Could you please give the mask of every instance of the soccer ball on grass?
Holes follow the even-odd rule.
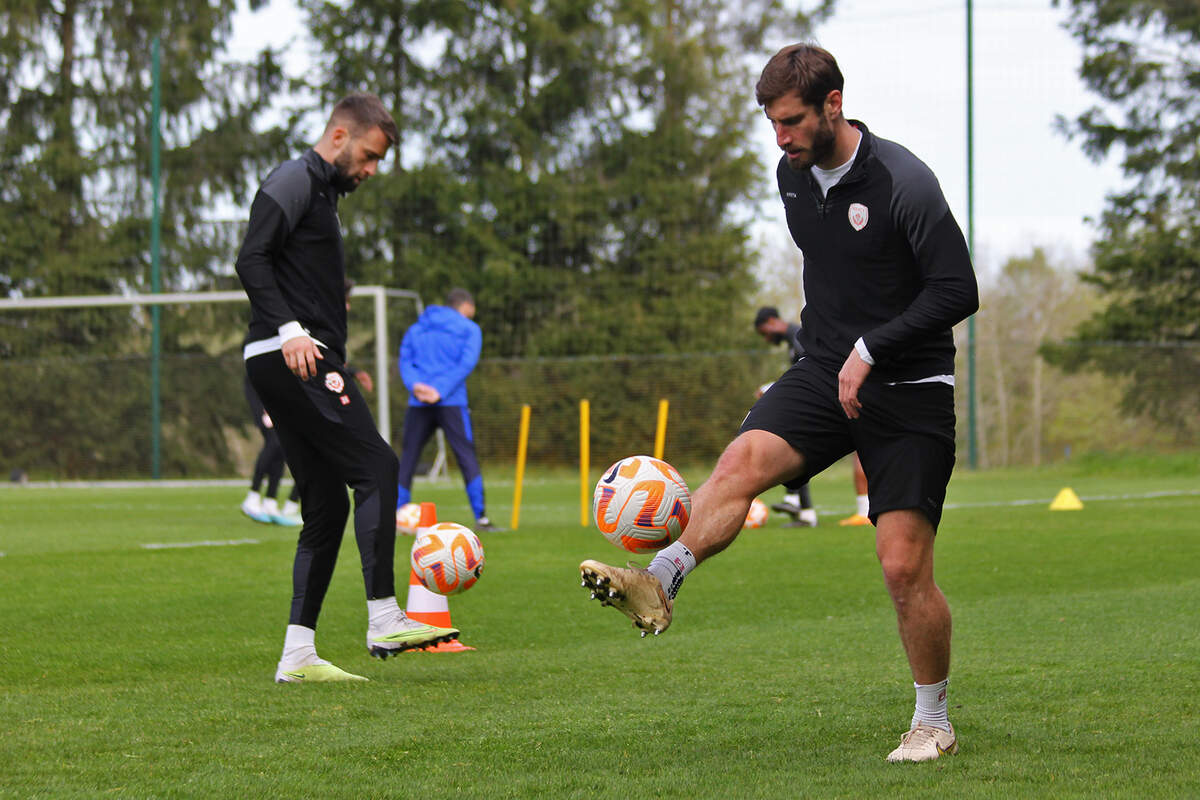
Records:
[[[659,550],[675,541],[686,527],[691,511],[691,494],[679,471],[664,461],[643,454],[622,459],[610,466],[598,482],[593,495],[592,512],[597,527],[610,542],[631,552],[642,553]]]
[[[769,517],[769,509],[765,502],[756,497],[752,501],[743,525],[744,528],[751,529],[761,528],[765,525]]]
[[[421,514],[421,506],[417,503],[405,503],[396,511],[396,526],[398,532],[409,535],[415,535],[420,524]]]

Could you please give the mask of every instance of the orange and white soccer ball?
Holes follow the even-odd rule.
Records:
[[[448,595],[460,593],[472,587],[480,577],[485,563],[484,552],[481,542],[474,532],[462,525],[450,522],[442,522],[426,528],[422,528],[412,548],[410,559],[414,573],[425,588],[437,594]]]
[[[398,532],[409,535],[415,535],[420,525],[421,515],[421,506],[417,503],[406,503],[396,510],[396,526]]]
[[[769,509],[765,502],[756,497],[752,501],[742,528],[754,529],[759,528],[765,525],[769,517]]]
[[[609,467],[596,485],[592,505],[593,518],[601,533],[612,543],[634,553],[642,553],[659,550],[675,541],[686,527],[691,511],[691,495],[686,483],[678,471],[668,463],[650,456],[638,455],[621,459]]]

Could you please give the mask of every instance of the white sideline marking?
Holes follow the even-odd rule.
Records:
[[[209,540],[193,542],[165,543],[144,543],[139,546],[145,549],[160,549],[185,548],[215,546],[232,546],[246,544],[256,544],[260,541],[256,539],[240,539],[238,540]]]
[[[1168,497],[1200,495],[1200,490],[1165,490],[1152,492],[1111,495],[1079,495],[1081,501],[1089,502],[1148,499]],[[1053,501],[1053,497],[1047,497],[1043,499],[1024,499],[1001,501],[992,501],[968,503],[946,503],[942,508],[949,509],[976,508],[1002,506],[1018,506],[1048,504]]]

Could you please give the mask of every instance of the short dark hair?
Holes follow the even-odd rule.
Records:
[[[843,91],[844,78],[832,54],[819,46],[800,43],[785,47],[772,56],[764,68],[755,88],[757,104],[764,106],[790,93],[796,93],[806,105],[820,109],[829,93],[834,90]]]
[[[763,306],[757,310],[754,320],[754,326],[756,329],[770,319],[779,317],[779,313],[777,308],[769,306]]]
[[[396,124],[378,96],[373,94],[360,92],[346,95],[334,107],[327,127],[340,123],[345,124],[355,138],[361,136],[376,126],[383,132],[390,145],[396,145],[399,140],[399,132]]]
[[[474,304],[474,299],[471,293],[467,290],[463,288],[453,288],[447,293],[446,302],[449,307],[456,309],[467,303]]]

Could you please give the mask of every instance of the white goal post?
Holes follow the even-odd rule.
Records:
[[[0,299],[0,312],[7,310],[33,310],[125,306],[144,306],[240,302],[248,303],[248,298],[244,291],[181,292],[169,293],[91,296],[66,296]],[[375,338],[374,375],[377,404],[377,423],[383,437],[390,443],[391,435],[389,371],[390,358],[386,319],[388,298],[408,299],[415,303],[417,317],[425,310],[421,298],[415,292],[373,285],[353,287],[351,297],[373,297]],[[439,460],[445,462],[440,439],[438,445]]]

